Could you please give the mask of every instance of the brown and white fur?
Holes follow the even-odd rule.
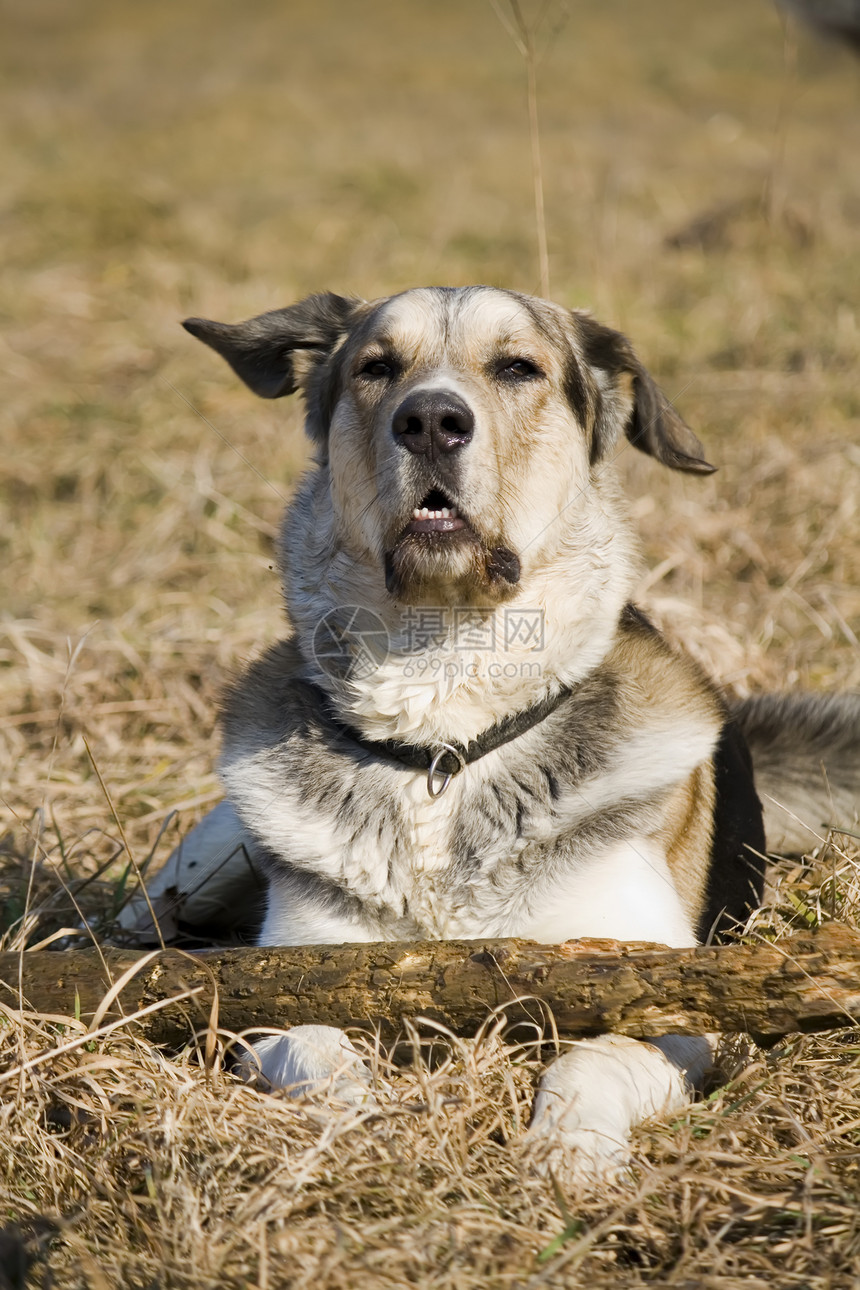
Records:
[[[235,326],[191,319],[185,327],[223,356],[253,391],[269,399],[301,390],[316,458],[286,513],[279,550],[291,636],[250,666],[226,699],[221,770],[229,799],[191,837],[186,855],[209,864],[239,839],[264,865],[270,886],[260,945],[432,938],[528,937],[549,943],[586,935],[690,946],[743,919],[761,895],[764,838],[746,745],[722,695],[690,659],[674,652],[630,601],[636,571],[634,543],[611,465],[625,438],[673,470],[708,473],[700,444],[659,390],[624,337],[583,314],[506,290],[422,288],[370,303],[324,294]],[[707,1039],[640,1041],[608,1036],[576,1043],[549,1067],[537,1093],[530,1135],[579,1178],[600,1175],[626,1161],[630,1128],[647,1115],[682,1105],[712,1057]],[[303,1026],[256,1045],[263,1074],[272,1084],[313,1086],[329,1078],[346,1099],[370,1097],[361,1063],[343,1032]],[[464,767],[440,797],[428,794],[427,774],[374,747],[390,739],[429,748],[468,744],[490,728],[554,695],[564,697],[545,719]],[[794,747],[796,767],[812,797],[823,731]],[[855,761],[860,738],[860,703],[832,714]],[[338,632],[344,651],[333,658],[318,649],[321,622]],[[774,711],[735,713],[751,734],[774,725]],[[433,610],[436,628],[416,649],[415,614]],[[542,625],[540,640],[509,630],[518,614]],[[814,726],[809,700],[799,700],[775,721],[784,731],[800,709]],[[385,631],[351,635],[357,606]]]

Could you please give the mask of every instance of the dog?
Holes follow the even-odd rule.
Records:
[[[626,441],[674,471],[710,474],[700,442],[656,384],[624,336],[582,312],[499,288],[420,288],[369,303],[325,293],[236,325],[189,318],[185,329],[220,354],[254,393],[270,400],[301,391],[315,459],[286,513],[277,551],[292,634],[251,664],[226,695],[220,768],[228,798],[187,840],[182,866],[206,865],[238,842],[264,868],[269,888],[259,945],[517,936],[547,943],[592,936],[692,947],[741,926],[761,899],[766,849],[761,793],[772,841],[802,849],[812,835],[769,799],[796,801],[803,820],[854,819],[860,778],[860,697],[765,696],[734,707],[695,663],[671,647],[632,601],[637,550],[612,463]],[[648,1115],[680,1109],[713,1060],[710,1038],[635,1039],[610,1034],[574,1043],[550,1064],[537,1091],[529,1134],[551,1165],[575,1179],[593,1181],[625,1167],[631,1128]],[[372,1098],[365,1067],[345,1034],[327,1027],[299,1027],[255,1045],[260,1071],[269,1084],[315,1088],[326,1081],[348,1102]]]

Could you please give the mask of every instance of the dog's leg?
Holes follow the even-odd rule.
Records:
[[[629,1161],[629,1136],[632,1128],[649,1117],[683,1109],[714,1059],[711,1037],[663,1036],[647,1042],[611,1034],[576,1042],[570,1050],[552,1062],[543,1076],[536,1096],[528,1138],[537,1150],[536,1166],[576,1184],[592,1184],[619,1173]]]
[[[240,821],[231,803],[225,800],[218,804],[179,843],[159,871],[146,881],[147,896],[137,892],[120,911],[117,922],[121,930],[142,943],[157,942],[158,937],[152,921],[152,913],[158,919],[162,934],[167,942],[176,939],[179,921],[191,927],[229,928],[258,920],[263,901],[264,885],[259,846]]]
[[[246,1052],[239,1069],[245,1080],[262,1079],[270,1088],[284,1088],[294,1097],[321,1096],[353,1106],[373,1107],[377,1104],[368,1067],[344,1031],[336,1027],[321,1025],[300,1025],[283,1034],[262,1037],[254,1042],[252,1050]]]
[[[370,1070],[346,1033],[338,1027],[311,1024],[294,1026],[284,1033],[260,1037],[253,1042],[253,1052],[246,1052],[239,1069],[246,1079],[260,1078],[271,1088],[283,1088],[296,1097],[320,1096],[353,1106],[373,1107],[377,1105]],[[371,933],[347,913],[334,907],[313,890],[291,882],[288,875],[274,873],[270,882],[266,915],[258,940],[259,945],[341,944],[372,939]]]

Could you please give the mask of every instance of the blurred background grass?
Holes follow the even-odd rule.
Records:
[[[212,769],[216,692],[230,670],[282,628],[270,544],[284,500],[306,457],[297,402],[259,403],[177,326],[187,312],[235,320],[325,287],[369,297],[417,284],[487,282],[535,292],[538,278],[524,63],[488,3],[304,0],[239,6],[224,0],[151,0],[145,5],[38,0],[6,6],[0,139],[2,374],[0,701],[6,714],[1,788],[6,822],[17,828],[44,804],[68,847],[89,829],[115,831],[84,743],[85,735],[134,845],[148,850],[169,807],[185,829],[219,793]],[[538,74],[552,296],[626,330],[721,467],[712,482],[669,477],[631,451],[620,457],[648,560],[642,594],[731,686],[858,686],[860,405],[857,383],[860,192],[860,79],[848,52],[788,33],[769,4],[724,0],[719,6],[584,0],[549,12],[553,38]]]

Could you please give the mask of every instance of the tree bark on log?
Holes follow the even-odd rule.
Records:
[[[232,948],[188,954],[172,949],[145,956],[122,949],[0,954],[0,1008],[20,1008],[19,966],[24,1009],[92,1020],[110,987],[137,962],[140,966],[102,1017],[105,1023],[155,1004],[158,1009],[134,1022],[135,1031],[158,1043],[181,1044],[207,1025],[217,988],[219,1026],[236,1033],[312,1022],[379,1031],[386,1041],[401,1033],[403,1020],[427,1019],[462,1035],[474,1034],[496,1008],[511,1021],[548,1029],[550,1013],[560,1035],[581,1036],[610,1031],[645,1038],[663,1033],[698,1034],[714,1031],[747,1031],[768,1036],[840,1027],[860,1021],[860,934],[836,924],[780,942],[677,949],[634,943],[588,940],[547,947],[523,940],[363,944],[273,948]],[[166,1002],[191,989],[196,994],[179,1002]]]

